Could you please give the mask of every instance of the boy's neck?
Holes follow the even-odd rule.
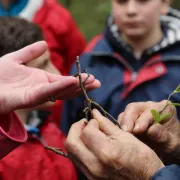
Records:
[[[2,5],[5,10],[8,10],[10,6],[13,2],[15,0],[0,0],[1,5]]]
[[[127,44],[129,44],[133,49],[134,56],[138,59],[140,59],[142,55],[143,52],[147,49],[152,47],[161,41],[162,37],[163,37],[163,33],[161,27],[157,27],[159,28],[154,28],[154,31],[152,31],[145,37],[130,38],[123,36],[123,38]]]

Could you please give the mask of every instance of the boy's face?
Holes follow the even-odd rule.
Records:
[[[154,28],[159,28],[160,26],[160,15],[165,14],[168,12],[169,2],[171,0],[112,0],[112,12],[115,22],[117,25],[122,34],[126,37],[134,38],[138,38],[147,36],[150,31],[154,30]]]
[[[50,73],[56,74],[60,74],[56,67],[53,65],[50,59],[50,55],[49,51],[46,51],[43,55],[36,59],[25,64],[29,67],[31,67],[41,69]]]
[[[36,59],[27,63],[26,62],[26,66],[36,68],[41,69],[50,73],[56,74],[60,74],[60,73],[57,69],[52,63],[50,59],[50,55],[49,51],[46,51],[43,55]],[[46,103],[41,105],[36,108],[33,109],[42,109],[42,110],[50,107],[54,105],[54,103],[52,102],[48,102]]]

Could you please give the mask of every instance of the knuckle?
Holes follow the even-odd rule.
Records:
[[[64,144],[65,148],[70,152],[71,152],[71,150],[75,145],[74,141],[69,138],[67,138]]]
[[[127,105],[127,108],[131,108],[137,105],[139,103],[131,103]]]
[[[104,175],[105,177],[105,172],[103,172],[103,168],[101,164],[97,162],[98,163],[94,163],[94,162],[88,165],[89,172],[90,171],[93,175],[96,179],[99,179],[103,177]]]
[[[88,125],[87,127],[85,127],[82,133],[82,137],[86,137],[89,136],[90,132],[91,134],[91,130]]]
[[[118,116],[118,122],[120,122],[122,118],[124,113],[120,113]]]

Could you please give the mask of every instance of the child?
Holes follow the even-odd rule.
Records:
[[[49,112],[44,111],[48,107],[54,105],[51,103],[47,103],[46,105],[38,106],[39,110],[35,109],[21,110],[16,111],[17,115],[22,121],[27,131],[29,136],[28,141],[16,149],[10,154],[6,157],[0,161],[0,179],[12,180],[15,179],[25,179],[23,180],[38,179],[48,180],[50,179],[57,180],[61,179],[68,180],[77,180],[76,172],[73,165],[69,159],[63,157],[51,152],[44,148],[44,145],[63,148],[64,144],[65,137],[61,131],[57,128],[53,122]],[[0,17],[0,37],[2,40],[0,43],[0,56],[14,51],[22,48],[25,46],[33,43],[40,40],[43,40],[43,36],[40,28],[36,25],[25,20],[13,17]],[[49,53],[48,51],[40,57],[32,61],[25,64],[25,65],[30,67],[42,69],[52,73],[58,74],[58,71],[50,61]]]
[[[50,50],[53,63],[63,75],[69,74],[70,69],[72,65],[75,61],[76,57],[80,55],[85,47],[85,40],[84,38],[78,29],[71,15],[67,10],[54,0],[0,0],[0,16],[18,16],[34,22],[41,27]]]
[[[148,101],[160,101],[166,99],[171,92],[176,88],[179,83],[180,55],[180,12],[169,7],[171,0],[112,0],[112,15],[107,18],[107,26],[104,33],[94,38],[87,47],[80,59],[82,69],[86,69],[97,78],[101,81],[102,85],[100,89],[94,91],[89,93],[89,97],[94,99],[98,103],[115,118],[117,119],[119,113],[124,111],[125,107],[131,102]],[[66,134],[70,127],[75,121],[79,120],[78,115],[84,106],[84,96],[66,102],[62,122],[62,128]],[[172,98],[172,102],[180,102],[180,96],[178,95]],[[74,74],[77,72],[76,66],[74,65],[71,73]],[[122,123],[121,125],[124,130],[128,130],[128,127],[124,127]],[[180,113],[178,115],[180,119]]]

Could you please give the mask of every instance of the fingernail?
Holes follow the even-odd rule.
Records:
[[[123,125],[122,127],[121,125],[121,129],[126,132],[128,131],[128,129],[127,125]]]
[[[140,125],[139,124],[135,124],[137,125],[135,126],[134,131],[138,131],[140,129]]]

